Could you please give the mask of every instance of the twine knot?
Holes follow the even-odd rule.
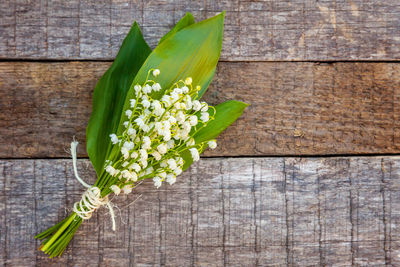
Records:
[[[107,204],[109,202],[108,197],[101,198],[101,192],[99,188],[97,187],[90,187],[82,194],[82,198],[79,202],[75,202],[73,207],[73,211],[80,217],[83,219],[90,219],[94,211],[103,205]]]

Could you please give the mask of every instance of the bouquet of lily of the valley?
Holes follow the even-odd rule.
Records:
[[[97,174],[97,180],[93,186],[88,185],[79,178],[76,168],[76,142],[71,143],[71,151],[73,155],[75,175],[87,188],[80,201],[74,204],[72,212],[67,218],[35,237],[44,240],[40,249],[51,257],[60,256],[83,221],[89,219],[94,211],[105,204],[113,211],[108,198],[109,194],[130,193],[139,182],[145,179],[152,179],[157,189],[165,182],[169,184],[175,183],[177,177],[195,161],[199,160],[199,156],[207,147],[216,148],[215,138],[241,115],[247,104],[237,101],[228,101],[213,107],[200,100],[212,80],[221,51],[224,13],[195,24],[192,14],[188,14],[179,21],[175,27],[160,40],[157,47],[152,51],[144,40],[136,22],[126,37],[114,62],[97,83],[93,98],[93,110],[87,129],[87,152]]]

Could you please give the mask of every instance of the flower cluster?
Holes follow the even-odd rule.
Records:
[[[170,184],[176,183],[176,176],[181,175],[184,162],[181,153],[186,150],[190,151],[193,161],[199,160],[199,154],[208,146],[213,150],[217,145],[215,140],[196,144],[194,136],[200,129],[204,127],[214,118],[216,110],[205,102],[197,101],[200,86],[192,86],[192,78],[188,77],[184,80],[180,80],[164,91],[163,97],[159,98],[154,97],[163,89],[160,84],[148,77],[151,75],[156,78],[161,72],[157,69],[150,69],[143,85],[137,84],[133,86],[134,96],[130,101],[130,108],[125,111],[124,130],[120,135],[110,134],[112,145],[119,147],[119,153],[114,162],[106,161],[105,171],[111,176],[117,178],[117,182],[109,188],[116,194],[120,194],[121,188],[124,193],[129,193],[137,181],[153,177],[154,184],[158,189],[164,181]]]

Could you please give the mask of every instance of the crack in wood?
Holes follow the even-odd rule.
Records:
[[[222,224],[223,229],[222,244],[223,262],[223,266],[226,266],[227,261],[226,244],[226,240],[227,232],[226,234],[227,229],[226,228],[226,224],[230,222],[226,222],[226,218],[225,216],[226,212],[225,207],[225,199],[224,180],[224,174],[222,170],[222,161],[221,164],[219,166],[219,171],[221,178],[221,186],[220,191],[221,189],[222,215]]]
[[[386,266],[390,266],[391,264],[389,255],[390,251],[391,250],[387,247],[391,245],[389,244],[388,246],[387,233],[387,229],[388,225],[386,217],[387,216],[386,207],[386,201],[385,192],[386,188],[385,183],[385,167],[384,169],[385,163],[383,157],[381,160],[381,182],[380,189],[382,200],[382,212],[383,232],[383,237],[384,235],[383,242],[383,248],[384,252],[385,264]]]
[[[282,170],[284,177],[284,183],[285,203],[285,213],[286,233],[286,238],[285,242],[286,254],[286,265],[289,266],[291,265],[290,255],[291,255],[290,251],[290,247],[289,242],[290,241],[289,234],[290,233],[289,229],[289,215],[288,204],[289,200],[288,196],[287,183],[286,161],[287,160],[283,159],[283,170]]]
[[[251,191],[253,196],[253,222],[255,230],[254,231],[254,251],[256,256],[255,261],[255,265],[258,266],[259,264],[259,253],[260,251],[258,247],[258,233],[257,214],[257,205],[256,186],[256,179],[255,166],[255,162],[253,158],[252,163],[252,170],[253,178]]]
[[[349,192],[349,217],[351,226],[350,230],[351,246],[351,265],[354,266],[355,266],[355,251],[356,249],[354,245],[354,226],[353,215],[354,217],[353,210],[353,206],[354,206],[352,194],[353,190],[352,178],[350,173],[348,173],[349,185],[350,185]],[[348,166],[347,166],[349,171],[350,169],[350,162],[351,161],[347,160]]]
[[[318,168],[317,170],[317,194],[318,204],[317,217],[319,230],[318,231],[318,243],[319,249],[318,247],[319,255],[319,265],[322,266],[326,266],[324,256],[322,240],[322,231],[321,214],[321,210],[320,191],[321,187],[320,182],[320,175],[318,172]]]

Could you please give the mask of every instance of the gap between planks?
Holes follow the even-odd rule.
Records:
[[[365,158],[372,157],[370,158],[383,157],[390,157],[395,158],[400,157],[400,153],[395,153],[391,154],[385,153],[382,154],[377,153],[373,154],[335,154],[317,155],[289,155],[291,154],[285,155],[247,155],[225,156],[201,156],[201,159],[228,159],[233,158],[231,159],[250,158],[355,158],[353,157]],[[67,160],[72,158],[70,157],[37,157],[39,158],[32,157],[10,158],[1,158],[0,156],[0,160]],[[90,159],[87,157],[77,157],[77,159],[88,160]]]

